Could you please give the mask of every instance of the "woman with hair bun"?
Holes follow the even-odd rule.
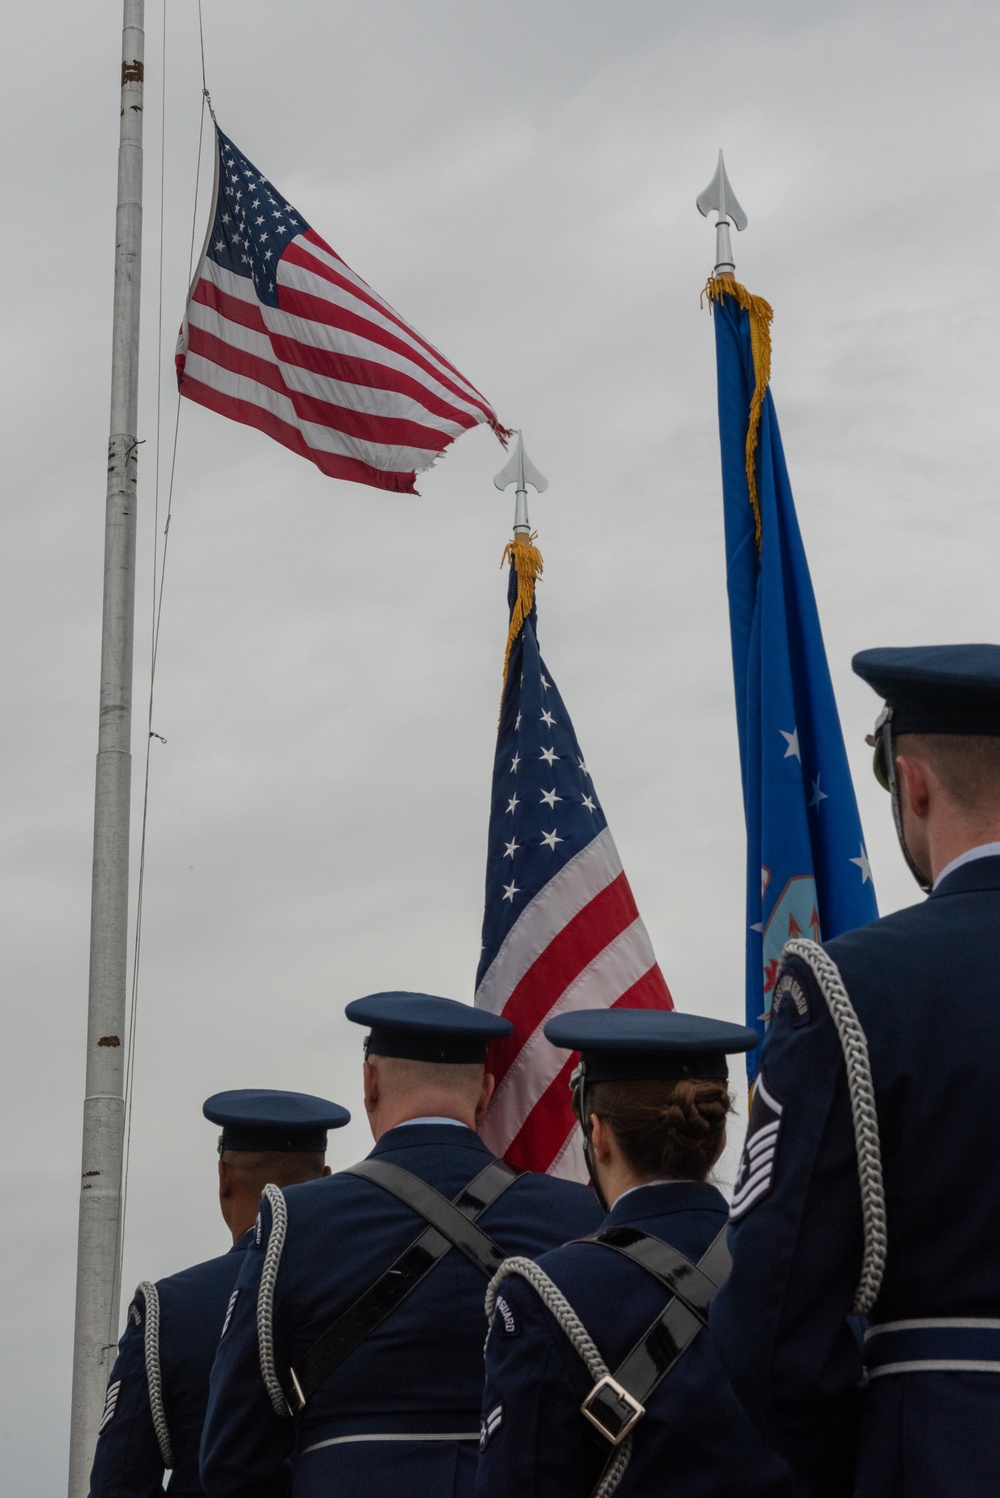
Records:
[[[759,1437],[738,1404],[713,1347],[707,1325],[711,1296],[728,1271],[727,1202],[708,1179],[725,1146],[730,1099],[726,1053],[747,1052],[758,1040],[752,1029],[676,1012],[613,1009],[570,1012],[546,1023],[545,1034],[555,1046],[582,1053],[571,1083],[588,1171],[607,1216],[598,1233],[545,1254],[537,1261],[509,1259],[492,1282],[477,1498],[681,1498],[804,1498],[809,1489]]]

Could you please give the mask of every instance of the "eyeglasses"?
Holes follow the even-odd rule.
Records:
[[[874,748],[873,761],[873,770],[878,783],[887,791],[892,793],[895,779],[895,770],[894,755],[892,751],[892,708],[885,706],[876,721],[874,733],[866,736],[866,742]]]

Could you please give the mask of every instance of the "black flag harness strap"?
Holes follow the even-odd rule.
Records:
[[[731,1261],[726,1241],[728,1224],[718,1234],[697,1264],[663,1241],[627,1227],[614,1227],[577,1242],[598,1245],[615,1251],[642,1267],[672,1293],[667,1305],[615,1371],[598,1380],[580,1407],[582,1414],[614,1448],[621,1444],[645,1412],[650,1397],[708,1322],[708,1311],[715,1293],[730,1271]]]
[[[403,1202],[427,1222],[424,1231],[309,1349],[298,1368],[289,1369],[294,1392],[290,1404],[293,1413],[300,1413],[311,1395],[411,1293],[454,1246],[489,1280],[507,1257],[504,1251],[475,1222],[520,1175],[501,1160],[493,1160],[451,1201],[415,1175],[386,1161],[368,1158],[342,1172],[371,1181]]]

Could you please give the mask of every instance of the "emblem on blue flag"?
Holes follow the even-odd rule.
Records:
[[[794,936],[821,941],[878,918],[876,899],[806,557],[800,533],[769,382],[771,307],[727,276],[707,284],[715,324],[727,574],[737,718],[747,836],[747,1020],[763,1037],[784,944]],[[747,1058],[751,1079],[755,1074],[759,1050]]]

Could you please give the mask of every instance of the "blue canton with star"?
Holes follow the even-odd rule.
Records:
[[[208,258],[234,273],[252,279],[259,301],[269,306],[278,307],[277,265],[285,246],[311,226],[304,218],[233,144],[221,131],[217,129],[218,163],[218,191],[215,216],[206,251]]]
[[[487,864],[483,946],[476,986],[490,966],[502,942],[527,905],[549,880],[604,829],[607,824],[562,698],[539,653],[536,631],[537,615],[534,607],[512,647],[501,712],[494,769]],[[517,596],[516,572],[511,565],[507,601],[512,610]]]

